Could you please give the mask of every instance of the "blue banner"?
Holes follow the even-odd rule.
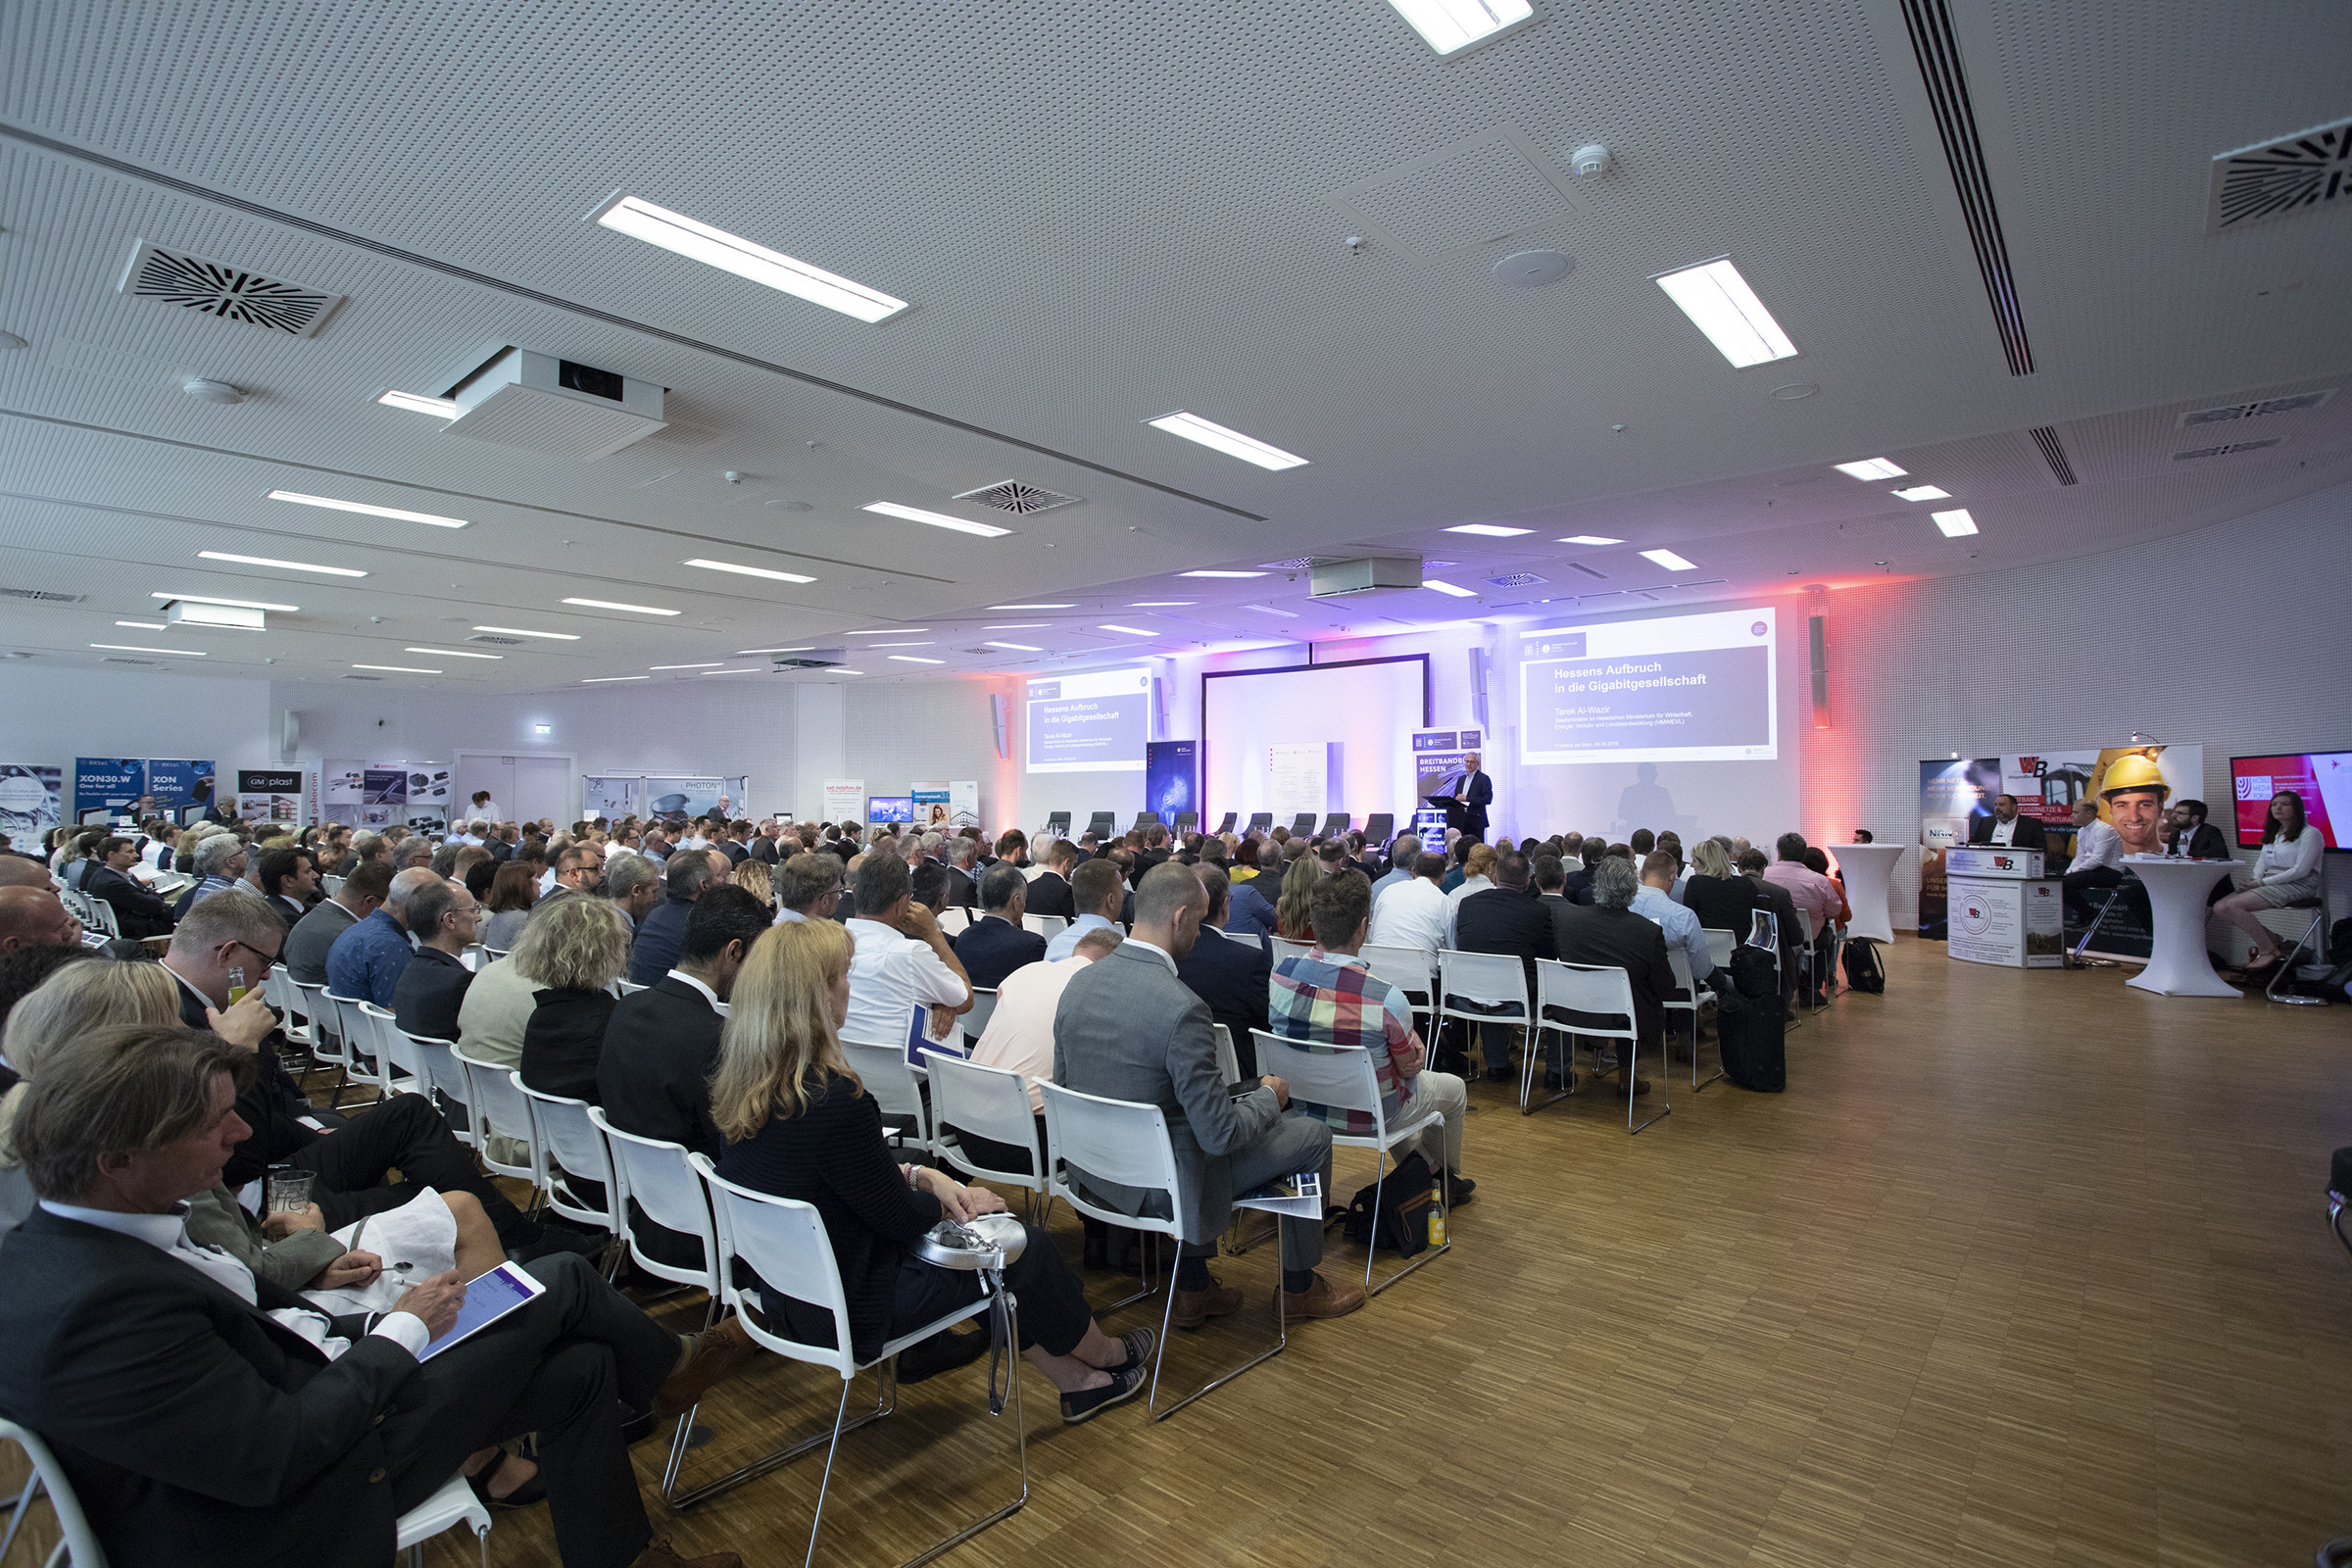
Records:
[[[116,811],[127,810],[146,791],[147,765],[143,760],[75,758],[74,778],[74,811],[77,820],[82,811],[103,807]]]
[[[211,804],[214,792],[215,765],[212,760],[149,760],[147,763],[147,792],[155,797],[158,809],[168,815],[184,807]]]
[[[1146,748],[1146,791],[1145,809],[1157,813],[1161,821],[1173,828],[1179,813],[1199,811],[1199,743],[1195,740],[1148,741]]]

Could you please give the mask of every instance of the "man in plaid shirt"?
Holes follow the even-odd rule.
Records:
[[[1365,1049],[1372,1063],[1386,1122],[1392,1127],[1435,1111],[1445,1119],[1420,1137],[1424,1160],[1446,1174],[1448,1208],[1470,1200],[1476,1184],[1460,1174],[1466,1089],[1461,1077],[1425,1068],[1426,1056],[1404,991],[1371,974],[1358,955],[1368,935],[1371,901],[1370,883],[1360,870],[1348,867],[1323,878],[1313,890],[1309,909],[1317,946],[1306,955],[1283,959],[1270,981],[1269,1032],[1285,1039],[1320,1046]],[[1294,1107],[1308,1116],[1320,1116],[1337,1131],[1361,1136],[1374,1131],[1371,1114],[1299,1102]]]

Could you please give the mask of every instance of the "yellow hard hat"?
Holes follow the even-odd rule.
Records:
[[[2169,798],[2170,788],[2162,776],[2151,753],[2133,750],[2119,757],[2107,765],[2101,781],[2100,798],[2106,801],[2122,791],[2155,790],[2160,802]]]

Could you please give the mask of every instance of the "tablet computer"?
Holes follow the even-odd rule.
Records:
[[[547,1287],[519,1266],[510,1261],[482,1274],[468,1284],[455,1323],[447,1332],[429,1342],[417,1360],[427,1360],[545,1293]]]

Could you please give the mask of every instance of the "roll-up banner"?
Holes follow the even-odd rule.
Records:
[[[614,821],[636,812],[644,780],[642,775],[602,775],[582,777],[583,815],[591,819],[602,816]]]
[[[215,792],[216,772],[215,761],[208,760],[151,760],[147,761],[147,793],[155,798],[158,810],[176,819],[177,810],[185,807],[210,804]]]
[[[40,837],[62,824],[62,769],[56,765],[0,763],[0,831],[8,835],[15,850],[31,856],[41,853]]]
[[[823,821],[856,823],[863,822],[866,810],[865,782],[861,779],[827,779],[823,781]]]
[[[84,812],[103,808],[117,815],[127,814],[134,804],[146,793],[147,764],[144,760],[75,758],[74,763],[73,809],[77,822]]]
[[[236,773],[235,813],[242,821],[298,824],[301,818],[305,774],[299,769],[274,769],[257,770],[239,769]]]
[[[913,781],[909,787],[913,821],[926,829],[953,835],[965,826],[979,826],[978,799],[979,787],[977,780],[947,781]]]
[[[727,781],[718,776],[649,776],[644,779],[645,809],[650,816],[671,823],[684,823],[696,817],[709,815],[717,810],[722,797],[727,795]]]
[[[1477,727],[1465,728],[1417,730],[1410,733],[1415,781],[1434,774],[1461,772],[1467,755],[1482,750],[1483,731]],[[1446,824],[1445,811],[1415,799],[1410,830],[1435,849],[1443,847]]]
[[[1161,821],[1173,828],[1181,813],[1200,811],[1200,745],[1196,739],[1150,741],[1146,748],[1146,782],[1145,808],[1157,813]]]

